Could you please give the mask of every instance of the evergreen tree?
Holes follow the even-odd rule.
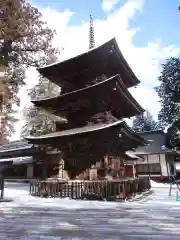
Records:
[[[45,134],[52,132],[56,130],[56,122],[45,112],[33,105],[29,107],[24,109],[24,118],[26,122],[26,123],[23,127],[21,134],[23,138],[28,136],[31,135],[35,136]],[[57,96],[60,92],[60,88],[56,85],[48,80],[48,79],[43,77],[39,73],[39,78],[38,82],[35,87],[30,90],[28,94],[33,101],[35,99],[38,100]],[[55,56],[50,56],[50,60],[54,62],[57,60]],[[47,64],[53,63],[48,61]]]
[[[175,148],[180,149],[180,119],[176,119],[178,120],[174,121],[172,125],[170,125],[167,131],[167,146],[171,148]]]
[[[3,112],[6,116],[7,122],[4,135],[7,137],[11,135],[14,131],[14,123],[16,120],[14,116],[15,113],[14,108],[15,106],[19,106],[20,100],[17,95],[20,86],[24,85],[25,71],[28,67],[33,66],[38,67],[45,63],[49,54],[55,54],[56,50],[52,46],[52,40],[55,32],[48,28],[45,22],[42,21],[41,16],[42,16],[38,9],[32,6],[29,1],[23,0],[1,0],[0,3],[0,66],[6,66],[6,78],[5,82],[8,90],[8,94],[6,94],[6,98],[3,102]]]
[[[143,128],[144,124],[144,114],[140,114],[140,115],[135,116],[133,119],[132,127],[134,131],[139,132],[141,132]]]
[[[171,147],[180,147],[179,131],[180,127],[179,105],[180,101],[180,59],[178,58],[169,58],[166,63],[162,65],[162,70],[161,74],[158,79],[160,83],[160,85],[155,88],[158,95],[160,99],[161,109],[158,116],[159,120],[161,124],[168,127],[167,135],[168,137],[168,145]]]
[[[153,119],[152,115],[148,112],[150,111],[147,111],[143,114],[141,114],[135,117],[134,116],[132,127],[134,131],[138,132],[142,132],[149,131],[158,130],[162,129],[161,125]]]
[[[95,47],[94,31],[93,20],[92,15],[90,15],[90,20],[89,35],[89,49],[91,49]]]
[[[164,126],[168,126],[168,125],[173,123],[176,120],[178,112],[179,112],[178,105],[180,102],[180,59],[178,58],[169,58],[166,63],[162,65],[162,70],[161,74],[158,79],[160,83],[160,85],[155,88],[158,95],[160,99],[161,109],[158,116],[159,120]]]

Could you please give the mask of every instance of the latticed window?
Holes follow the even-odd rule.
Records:
[[[137,164],[138,173],[149,173],[148,165],[146,164],[139,164],[138,166]]]
[[[161,168],[159,163],[155,164],[149,164],[149,172],[152,173],[157,174],[161,173]]]
[[[141,164],[137,165],[137,167],[138,173],[151,174],[160,174],[161,172],[161,168],[159,163],[155,164]]]

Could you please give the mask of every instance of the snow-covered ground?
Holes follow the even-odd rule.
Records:
[[[168,196],[169,188],[169,184],[159,184],[152,182],[154,193],[141,201],[120,203],[89,201],[79,201],[63,199],[45,199],[32,197],[28,195],[28,184],[6,183],[5,196],[14,200],[12,202],[4,203],[0,203],[0,240],[13,240],[17,239],[24,240],[36,240],[41,239],[46,240],[68,240],[81,240],[85,239],[106,240],[127,240],[156,239],[171,240],[180,239],[180,202],[176,202],[176,196],[177,188],[173,188],[171,197]]]

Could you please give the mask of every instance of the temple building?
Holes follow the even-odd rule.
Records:
[[[141,176],[149,176],[151,179],[156,180],[166,181],[169,180],[170,176],[175,175],[176,175],[175,163],[179,162],[180,154],[176,151],[166,147],[167,140],[166,139],[166,134],[161,130],[156,130],[152,131],[149,131],[138,134],[142,137],[147,141],[148,141],[148,145],[142,146],[140,146],[137,148],[132,152],[131,153],[139,157],[140,157],[137,161],[137,166],[136,164],[138,175]]]
[[[39,159],[43,158],[44,153],[45,155],[45,151],[42,147],[31,144],[26,141],[13,141],[11,142],[0,146],[0,163],[2,162],[6,162],[11,161],[12,164],[4,171],[4,175],[6,179],[29,179],[39,177]]]
[[[134,165],[135,160],[137,160],[137,156],[128,155],[126,152],[146,143],[144,139],[133,131],[125,122],[123,118],[130,118],[145,111],[133,97],[127,89],[137,85],[139,81],[124,58],[117,44],[115,37],[104,44],[100,46],[73,58],[38,69],[39,73],[61,88],[61,94],[55,97],[32,101],[35,106],[53,116],[61,117],[67,120],[62,123],[57,121],[56,128],[56,132],[39,136],[31,136],[26,139],[33,144],[48,147],[50,152],[41,160],[43,165],[44,173],[44,178],[51,177],[59,177],[69,179],[84,179],[88,180],[99,179],[117,179],[127,176],[132,177],[136,176]]]

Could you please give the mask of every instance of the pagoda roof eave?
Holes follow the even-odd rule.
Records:
[[[65,98],[69,98],[67,97],[72,96],[80,93],[85,91],[99,86],[105,83],[107,83],[114,79],[118,76],[119,76],[118,74],[116,75],[104,80],[91,85],[77,90],[72,91],[67,93],[61,94],[57,96],[53,97],[49,97],[36,100],[32,100],[31,102],[36,105],[36,104],[41,103],[48,101],[52,99],[52,100],[55,99],[55,100],[61,98],[59,99]]]
[[[123,55],[118,46],[117,42],[115,38],[112,39],[112,40],[115,46],[117,53],[118,53],[118,57],[122,60],[123,64],[125,67],[130,76],[131,79],[134,84],[132,86],[138,85],[140,82],[140,80],[136,77],[135,73],[134,73],[126,60]]]
[[[57,108],[60,109],[62,104],[64,108],[65,103],[70,101],[70,100],[74,102],[74,99],[81,98],[81,96],[85,97],[86,96],[88,91],[92,91],[95,89],[100,88],[106,85],[108,87],[112,82],[113,81],[117,81],[118,83],[118,90],[119,92],[132,109],[134,109],[133,114],[125,117],[130,117],[140,113],[144,112],[144,110],[141,106],[135,99],[128,90],[122,80],[119,74],[116,75],[112,77],[97,83],[90,86],[88,86],[82,89],[77,90],[67,93],[51,98],[46,98],[39,100],[33,100],[32,103],[36,105],[45,109],[47,107],[46,106],[50,105],[48,102],[56,103],[55,102],[59,101],[59,103],[54,105],[59,107]],[[90,97],[92,96],[90,93]]]
[[[76,70],[75,69],[73,70],[69,69],[69,67],[65,71],[65,66],[72,66],[75,60],[76,61],[80,61],[85,62],[84,58],[88,57],[89,58],[94,57],[94,54],[98,53],[98,54],[102,52],[103,53],[105,49],[109,49],[111,45],[114,49],[117,55],[119,61],[124,69],[128,75],[128,82],[125,82],[128,88],[136,85],[140,83],[139,79],[136,76],[127,62],[124,57],[118,46],[117,42],[115,38],[110,39],[110,40],[99,46],[91,49],[86,52],[83,53],[68,59],[51,64],[37,69],[44,77],[49,78],[51,74],[49,74],[51,70],[59,69],[59,73],[58,78],[55,83],[58,85],[60,84],[60,78],[62,81],[63,76],[68,76],[70,71],[71,73]]]
[[[100,124],[89,125],[82,127],[68,130],[64,130],[59,132],[55,132],[48,134],[34,137],[32,136],[27,137],[26,139],[31,142],[40,142],[38,143],[47,142],[47,143],[53,141],[51,140],[64,139],[69,139],[69,137],[73,137],[82,136],[89,134],[93,134],[98,133],[101,131],[104,131],[116,128],[120,135],[122,132],[123,136],[125,135],[129,140],[129,138],[132,139],[133,142],[136,142],[136,145],[143,145],[144,143],[144,138],[142,138],[133,131],[128,126],[125,122],[124,120],[120,120],[112,123],[98,123]]]
[[[57,123],[67,123],[67,119],[66,119],[62,117],[60,117],[50,112],[46,109],[42,107],[40,107],[41,112],[42,112],[52,120]],[[31,101],[32,103],[34,102],[32,101]]]
[[[125,121],[124,123],[124,127],[122,131],[122,133],[123,133],[127,136],[133,139],[134,140],[139,142],[139,145],[144,145],[148,144],[148,141],[147,141],[142,137],[131,129]]]
[[[103,123],[91,125],[88,125],[83,127],[66,130],[55,132],[44,135],[34,137],[32,136],[27,137],[25,138],[29,141],[39,139],[39,140],[48,139],[59,138],[63,137],[67,137],[75,135],[81,135],[85,134],[99,131],[113,127],[120,125],[124,126],[124,121],[122,120],[120,120],[115,122],[107,124],[108,123]]]

